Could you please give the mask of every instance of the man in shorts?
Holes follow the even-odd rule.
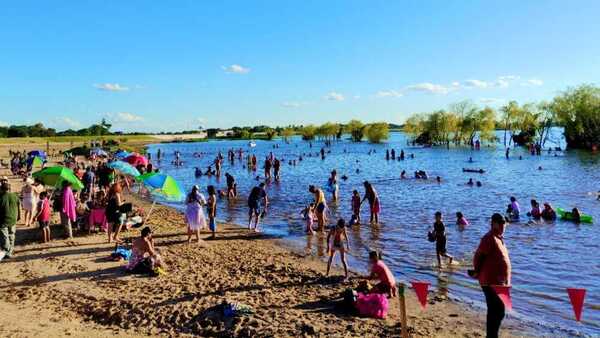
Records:
[[[252,229],[252,219],[254,218],[255,222],[253,230],[258,231],[259,220],[261,216],[260,205],[261,200],[263,200],[265,208],[268,204],[268,198],[265,190],[264,189],[265,183],[261,183],[252,189],[250,194],[248,198],[249,216],[249,224],[247,228]]]

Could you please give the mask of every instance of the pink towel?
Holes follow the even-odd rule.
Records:
[[[66,187],[63,191],[62,196],[62,212],[66,214],[68,218],[72,221],[76,221],[76,202],[71,188],[70,187]]]
[[[108,226],[106,216],[105,209],[92,209],[90,213],[89,220],[89,228],[91,228],[99,224],[102,231],[107,231]]]
[[[372,293],[374,294],[365,294],[359,293],[355,306],[358,311],[360,315],[373,318],[382,319],[386,318],[388,310],[389,305],[388,300],[386,296],[382,294]]]

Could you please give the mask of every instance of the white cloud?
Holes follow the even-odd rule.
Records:
[[[360,99],[362,97],[360,95],[356,95],[352,98],[356,99]]]
[[[117,83],[104,83],[102,84],[94,84],[94,87],[100,90],[107,91],[119,92],[120,91],[128,91],[130,87],[123,86]]]
[[[421,83],[407,86],[405,89],[407,91],[418,91],[430,93],[435,94],[440,94],[444,95],[455,89],[442,85],[436,84],[425,82],[426,83]]]
[[[499,75],[498,80],[508,81],[512,81],[519,80],[520,78],[520,76],[514,75],[503,75],[505,76],[500,76]]]
[[[107,113],[106,116],[112,123],[127,123],[138,122],[143,120],[143,117],[141,116],[126,112],[120,112],[115,114],[111,113]]]
[[[343,101],[345,98],[343,94],[335,92],[329,92],[325,97],[325,99],[335,101]]]
[[[288,108],[295,108],[299,107],[305,103],[299,102],[287,101],[282,103],[281,102],[281,106]]]
[[[250,72],[250,68],[247,68],[237,64],[233,64],[229,66],[222,66],[222,69],[228,73],[242,74],[246,74]]]
[[[505,102],[505,99],[497,98],[481,98],[479,101],[485,104],[496,104],[500,103]]]
[[[526,86],[542,86],[544,82],[542,80],[534,78],[532,78],[521,84],[521,85]]]
[[[464,86],[468,88],[486,88],[491,85],[488,82],[475,79],[471,79],[464,81]]]
[[[68,117],[56,117],[58,118],[54,118],[50,121],[50,125],[58,129],[76,129],[81,128],[81,124],[80,122],[75,120]]]
[[[376,97],[379,98],[394,97],[399,98],[397,97],[402,97],[403,95],[404,94],[399,91],[393,90],[387,90],[383,91],[380,91],[375,94]]]

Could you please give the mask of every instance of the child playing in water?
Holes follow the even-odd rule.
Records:
[[[344,268],[345,276],[344,280],[348,280],[348,267],[345,256],[346,251],[350,251],[348,237],[345,228],[345,223],[344,219],[339,219],[336,226],[329,231],[327,238],[327,249],[329,253],[329,260],[328,260],[326,276],[328,276],[330,271],[331,265],[336,252],[339,251],[340,253],[342,263]]]
[[[305,228],[306,233],[312,235],[315,233],[313,229],[314,219],[315,215],[314,214],[315,205],[314,203],[310,203],[302,212],[303,217],[306,223],[306,230]]]
[[[445,226],[442,220],[442,213],[438,211],[435,214],[435,221],[433,225],[436,245],[436,254],[438,262],[438,267],[441,268],[441,256],[448,258],[448,264],[451,265],[454,258],[448,254],[446,248],[446,244],[447,240],[445,232]]]
[[[355,219],[355,224],[360,224],[360,217],[361,199],[358,191],[357,190],[353,190],[352,198],[351,203],[352,211],[352,215]]]
[[[462,213],[460,211],[456,213],[456,217],[457,219],[456,224],[459,229],[460,230],[464,230],[469,224],[469,223]]]

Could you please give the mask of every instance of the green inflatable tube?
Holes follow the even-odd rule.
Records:
[[[561,208],[557,208],[556,211],[560,218],[564,220],[573,221],[573,216],[572,218],[571,212],[568,212]],[[585,223],[592,223],[593,219],[591,215],[584,214],[580,214],[580,222]]]

